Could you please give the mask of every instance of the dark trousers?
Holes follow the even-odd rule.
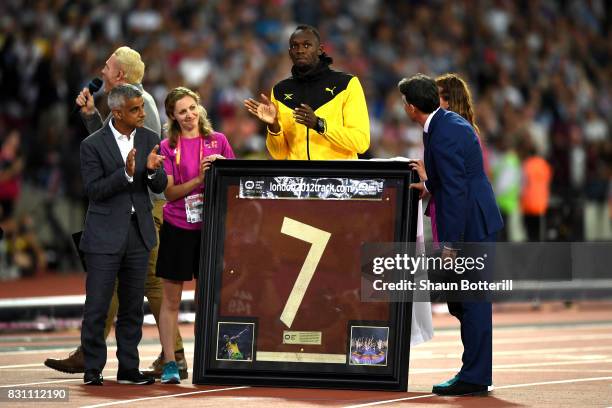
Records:
[[[487,301],[477,301],[475,302],[448,302],[449,313],[459,319],[460,325],[461,338],[464,350],[462,357],[462,367],[458,375],[460,380],[471,384],[492,385],[492,304]],[[494,242],[496,234],[492,234],[483,240],[483,242]],[[488,262],[494,262],[494,252],[489,254]],[[493,249],[492,245],[487,248]]]
[[[471,384],[488,385],[492,385],[492,304],[489,302],[448,302],[449,312],[460,321],[461,338],[464,349],[462,356],[462,366],[458,377],[463,381]]]
[[[146,275],[149,252],[146,248],[141,237],[137,223],[134,217],[129,226],[126,241],[119,252],[115,254],[105,254],[85,253],[85,261],[87,266],[86,299],[81,334],[81,341],[85,362],[85,369],[96,369],[102,371],[107,360],[107,350],[104,334],[105,322],[113,293],[116,278],[118,281],[118,289],[119,307],[116,326],[117,356],[119,363],[119,371],[139,368],[138,345],[142,336],[144,284]]]

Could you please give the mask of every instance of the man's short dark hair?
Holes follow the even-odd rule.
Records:
[[[108,97],[108,105],[110,109],[120,109],[126,102],[126,101],[136,97],[142,97],[142,92],[135,86],[131,84],[122,84],[116,86],[109,92]]]
[[[292,37],[299,31],[308,31],[312,33],[316,38],[318,43],[320,44],[320,34],[318,30],[314,27],[310,25],[305,24],[301,24],[296,27],[296,28],[290,37],[290,42]]]
[[[439,108],[439,100],[438,89],[435,80],[423,74],[419,73],[409,78],[405,78],[400,81],[398,85],[399,90],[403,95],[407,103],[415,106],[422,112],[428,114]]]

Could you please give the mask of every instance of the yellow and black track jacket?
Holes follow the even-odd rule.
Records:
[[[281,129],[279,133],[273,133],[268,130],[266,144],[273,159],[312,160],[355,159],[358,153],[366,152],[370,143],[369,118],[363,90],[357,77],[330,69],[327,61],[322,60],[313,72],[303,76],[297,75],[294,69],[292,77],[281,81],[273,87],[271,98],[277,109]],[[327,124],[322,134],[296,122],[293,117],[293,110],[303,103],[310,106],[318,117],[323,118]]]

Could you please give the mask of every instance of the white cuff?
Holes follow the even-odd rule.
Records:
[[[128,182],[131,183],[133,182],[133,176],[129,176],[127,172],[128,171],[125,171],[125,175]]]

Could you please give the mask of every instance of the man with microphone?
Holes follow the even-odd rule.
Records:
[[[299,25],[289,38],[289,55],[293,64],[290,77],[276,84],[273,89],[269,100],[263,93],[259,102],[253,99],[244,100],[244,104],[248,111],[267,124],[267,147],[273,159],[323,160],[346,159],[357,159],[357,154],[365,153],[370,143],[369,119],[364,93],[358,78],[349,74],[329,69],[332,59],[323,52],[318,29],[308,25]]]
[[[145,114],[144,126],[158,134],[158,140],[161,133],[161,125],[158,111],[153,97],[143,89],[141,84],[144,74],[145,66],[139,53],[127,46],[123,46],[114,51],[107,60],[101,72],[104,86],[104,92],[108,93],[117,86],[125,84],[131,84],[137,87],[142,94]],[[94,99],[90,92],[89,87],[85,87],[76,98],[76,104],[80,109],[80,115],[90,135],[108,124],[113,114],[110,114],[103,122],[101,116],[94,103]],[[158,244],[151,249],[145,285],[145,295],[157,323],[159,319],[159,313],[162,301],[162,286],[161,279],[155,276]],[[84,373],[84,360],[82,348],[80,346],[65,359],[47,359],[44,364],[48,367],[66,373]],[[176,357],[181,379],[187,378],[187,364],[184,353],[182,338],[177,329],[175,349]],[[155,194],[150,192],[150,197],[153,204],[153,214],[157,236],[162,222],[162,209],[165,202],[163,194]],[[117,284],[107,315],[104,337],[108,336],[118,310]],[[153,364],[149,373],[159,378],[163,364],[163,359],[159,358]],[[95,85],[94,81],[90,82]]]

